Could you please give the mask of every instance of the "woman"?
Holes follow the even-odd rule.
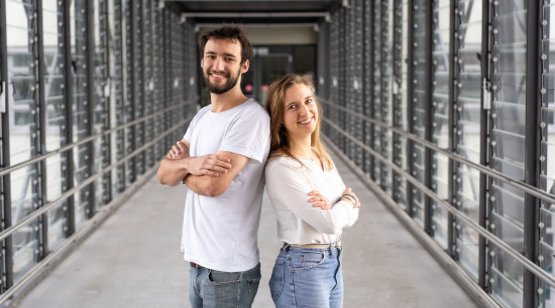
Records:
[[[276,260],[270,282],[271,295],[276,307],[341,307],[343,299],[343,282],[341,264],[342,257],[341,236],[343,228],[350,227],[356,221],[360,204],[356,196],[350,189],[346,188],[333,163],[320,141],[321,107],[314,93],[314,87],[310,76],[291,74],[283,77],[272,84],[268,93],[267,106],[271,119],[271,153],[265,172],[267,193],[275,210],[278,221],[278,236],[284,243]]]

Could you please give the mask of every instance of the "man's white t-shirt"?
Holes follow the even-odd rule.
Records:
[[[259,254],[257,246],[257,237],[264,184],[264,169],[270,147],[270,120],[266,111],[252,98],[245,102],[231,109],[221,112],[212,112],[210,105],[203,108],[197,113],[191,122],[184,137],[190,144],[189,155],[195,157],[225,151],[242,155],[249,158],[247,165],[241,170],[224,193],[215,197],[209,197],[198,194],[188,189],[185,208],[181,247],[185,260],[196,263],[204,267],[220,271],[230,272],[247,271],[259,263]]]

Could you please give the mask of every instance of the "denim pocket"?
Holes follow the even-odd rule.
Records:
[[[212,270],[210,270],[207,276],[207,278],[211,285],[217,286],[218,285],[226,285],[239,284],[241,281],[241,273],[239,272],[224,272]]]
[[[309,269],[321,265],[326,259],[326,253],[323,251],[319,251],[304,251],[300,252],[294,256],[294,259],[292,263],[292,267],[294,271],[303,270]]]
[[[285,276],[285,268],[283,260],[284,258],[280,255],[276,260],[272,273],[269,283],[271,294],[272,300],[276,303],[282,293],[284,288]]]

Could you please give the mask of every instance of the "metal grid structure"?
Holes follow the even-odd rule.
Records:
[[[2,246],[0,257],[0,302],[6,301],[72,245],[91,231],[148,178],[152,175],[160,158],[181,135],[196,109],[196,56],[193,26],[181,19],[179,14],[159,1],[129,0],[60,1],[56,0],[0,0],[0,119],[1,123],[0,144],[0,242]]]
[[[318,85],[326,111],[324,131],[332,146],[343,152],[355,170],[364,175],[370,185],[384,201],[407,219],[420,238],[429,238],[435,257],[455,266],[448,268],[467,289],[478,294],[483,305],[510,307],[554,307],[555,278],[552,274],[554,257],[553,216],[555,169],[549,163],[555,161],[553,141],[554,130],[552,44],[552,20],[555,8],[552,2],[451,0],[389,0],[373,1],[351,0],[332,11],[329,22],[319,28],[329,27],[329,58],[319,59],[319,70],[329,63],[330,76],[319,76],[331,82]],[[358,76],[362,81],[362,97],[353,92]],[[357,38],[362,44],[349,44],[353,32],[363,36]],[[363,19],[357,18],[358,11],[362,11]],[[364,150],[361,155],[356,154],[357,149]]]

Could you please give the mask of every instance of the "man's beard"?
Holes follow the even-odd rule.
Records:
[[[228,79],[228,80],[224,85],[220,86],[210,83],[209,78],[209,74],[205,72],[204,74],[204,78],[205,82],[208,86],[210,93],[218,94],[222,94],[234,88],[237,83],[239,79],[240,73],[240,67],[235,78],[226,72],[225,73],[225,74]]]

